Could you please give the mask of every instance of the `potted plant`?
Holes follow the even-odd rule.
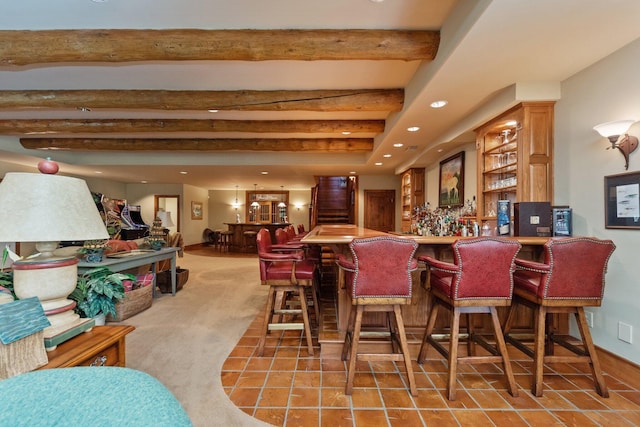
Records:
[[[6,247],[3,251],[2,258],[2,263],[0,269],[0,300],[6,300],[10,297],[3,297],[4,294],[8,294],[11,298],[11,300],[16,299],[14,291],[13,282],[13,272],[11,269],[5,270],[4,268],[8,255],[8,250]]]
[[[98,318],[96,324],[103,324],[103,317],[109,314],[116,316],[116,303],[124,298],[125,294],[123,281],[130,280],[136,281],[134,274],[115,273],[104,267],[98,267],[79,275],[76,288],[69,297],[77,302],[76,311],[81,317],[94,318]]]
[[[77,252],[84,254],[84,257],[87,262],[101,262],[102,260],[104,251],[110,249],[108,245],[106,240],[101,239],[99,240],[88,240],[84,242],[83,247],[79,248]]]

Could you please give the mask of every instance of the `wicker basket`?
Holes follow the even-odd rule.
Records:
[[[112,315],[108,315],[106,319],[107,321],[116,322],[122,321],[152,306],[152,294],[153,288],[150,284],[125,293],[125,297],[115,305],[117,314],[114,318]]]
[[[171,278],[171,270],[161,271],[162,272],[157,273],[156,278],[156,284],[162,293],[172,293]],[[180,290],[184,285],[187,281],[189,276],[189,270],[176,267],[176,292]]]
[[[48,363],[48,359],[44,345],[44,334],[42,330],[7,345],[0,343],[0,380],[33,370]]]

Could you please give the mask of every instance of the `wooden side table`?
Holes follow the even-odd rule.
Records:
[[[55,350],[46,353],[50,362],[38,369],[46,369],[79,366],[125,366],[125,338],[128,333],[132,332],[135,328],[129,325],[118,325],[116,326],[95,326],[91,331],[83,333],[57,346]]]

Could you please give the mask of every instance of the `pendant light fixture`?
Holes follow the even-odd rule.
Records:
[[[237,211],[239,207],[238,196],[238,185],[236,185],[235,202],[233,206],[235,209]]]
[[[281,186],[281,200],[279,204],[277,206],[280,208],[286,208],[287,206],[285,202],[284,201],[284,195],[283,186]]]
[[[251,204],[251,207],[254,208],[254,209],[259,207],[260,205],[256,199],[257,195],[257,184],[254,184],[254,200]]]

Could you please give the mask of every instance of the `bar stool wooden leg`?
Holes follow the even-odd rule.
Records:
[[[516,384],[504,338],[496,308],[494,307],[489,307],[496,341],[496,346],[502,358],[503,368],[507,380],[509,393],[514,397],[518,397],[518,389]]]
[[[448,399],[452,401],[456,399],[457,364],[458,354],[459,333],[460,323],[460,309],[454,306],[451,311],[450,342],[448,356],[448,378],[446,391]]]
[[[268,294],[264,320],[262,329],[258,345],[257,356],[262,357],[264,353],[264,349],[265,345],[266,337],[269,331],[269,325],[271,322],[275,300],[276,293],[275,288],[271,286]]]
[[[350,355],[348,366],[347,382],[345,389],[345,395],[352,395],[354,376],[355,378],[356,365],[362,322],[362,318],[365,306],[359,305],[353,311],[355,312],[355,316],[353,328],[353,334],[351,342]]]
[[[400,341],[401,352],[402,352],[409,384],[410,394],[417,397],[417,391],[415,379],[411,363],[411,357],[409,351],[401,310],[399,305],[394,305],[393,307],[397,329]]]
[[[590,364],[591,370],[595,385],[596,391],[601,397],[609,397],[608,391],[601,369],[598,357],[592,339],[586,319],[583,307],[577,307],[575,315],[580,334],[582,338],[585,349],[591,362]]]

